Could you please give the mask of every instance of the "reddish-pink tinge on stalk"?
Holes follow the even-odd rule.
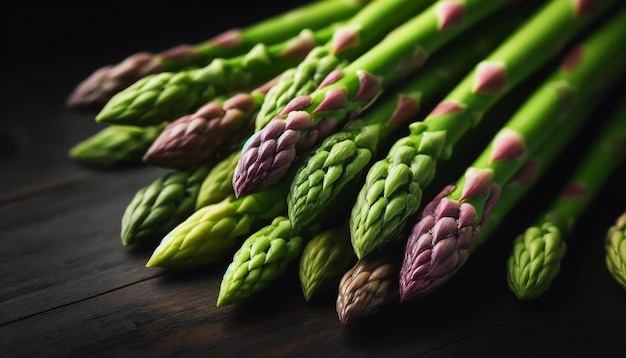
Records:
[[[325,95],[323,99],[320,103],[312,112],[315,113],[323,111],[328,111],[347,107],[348,100],[347,91],[343,88],[337,88],[326,91]]]
[[[306,56],[317,44],[315,37],[312,33],[303,32],[296,40],[291,42],[281,53],[281,56],[286,57],[297,59],[304,59]]]
[[[566,72],[564,73],[569,73],[575,70],[579,66],[582,61],[584,53],[584,50],[582,46],[577,46],[569,51],[561,63],[560,67],[561,71]]]
[[[295,97],[287,103],[285,107],[279,114],[279,116],[287,115],[289,113],[293,111],[298,111],[303,109],[312,103],[312,97],[305,95],[301,95]]]
[[[336,30],[333,35],[332,46],[332,53],[337,54],[347,49],[357,46],[360,42],[360,34],[361,26],[345,26]]]
[[[513,160],[522,158],[526,153],[526,145],[523,136],[518,133],[518,132],[508,128],[505,128],[495,135],[493,149],[491,153],[490,160],[492,162],[503,160]]]
[[[325,87],[333,83],[334,83],[340,79],[344,76],[344,71],[340,69],[336,69],[332,71],[319,83],[318,89],[324,88]]]
[[[526,186],[531,184],[536,178],[539,170],[540,160],[536,158],[531,158],[525,162],[509,180],[507,185],[517,185]]]
[[[442,1],[438,3],[435,10],[436,10],[438,21],[437,27],[439,31],[441,31],[451,26],[454,26],[462,23],[464,19],[465,15],[465,6],[461,2],[449,1]]]
[[[567,186],[559,198],[559,200],[569,200],[584,199],[588,194],[588,189],[586,185],[582,182],[570,182]]]
[[[591,12],[599,6],[600,6],[601,2],[600,0],[575,0],[575,15],[576,17],[580,17],[586,14],[587,13]]]
[[[479,168],[469,167],[465,173],[465,182],[462,189],[462,193],[459,199],[461,201],[471,197],[487,196],[490,192],[493,178],[493,170],[484,168]]]
[[[506,68],[504,63],[495,61],[493,62],[485,62],[487,61],[479,63],[477,67],[472,90],[473,93],[495,93],[502,92],[507,88]]]
[[[420,108],[421,103],[419,98],[410,97],[400,93],[398,96],[398,101],[395,110],[386,124],[388,126],[395,126],[413,119],[418,112]]]
[[[365,71],[359,70],[357,74],[359,78],[359,89],[353,101],[363,102],[367,102],[372,100],[378,95],[381,90],[381,85],[382,79],[369,73]]]
[[[173,61],[179,64],[190,64],[194,62],[199,58],[203,56],[202,52],[195,46],[187,44],[182,44],[162,52],[159,56],[166,61]]]
[[[454,100],[446,100],[437,104],[435,108],[429,113],[425,120],[427,120],[441,116],[461,112],[465,110],[466,106]]]
[[[207,44],[214,46],[222,47],[227,48],[234,48],[238,46],[242,43],[242,35],[241,30],[237,29],[231,29],[221,33],[206,41]]]

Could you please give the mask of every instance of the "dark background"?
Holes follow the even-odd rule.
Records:
[[[66,97],[76,84],[101,66],[117,63],[132,54],[141,51],[159,52],[183,43],[193,44],[202,42],[219,33],[234,27],[241,27],[306,2],[302,1],[259,1],[251,2],[229,1],[222,2],[182,0],[167,2],[113,1],[24,1],[2,2],[1,9],[1,47],[3,88],[18,86],[27,77],[28,72],[37,74],[39,81],[55,81],[57,90],[53,94]]]
[[[303,1],[292,1],[250,2],[230,1],[222,2],[182,0],[167,2],[111,1],[68,2],[50,1],[15,1],[2,3],[2,41],[3,55],[10,55],[16,64],[34,64],[43,62],[68,63],[77,66],[89,60],[99,60],[104,64],[141,50],[161,51],[184,42],[196,44],[230,28],[244,26],[253,22],[281,12],[293,6],[306,3]]]

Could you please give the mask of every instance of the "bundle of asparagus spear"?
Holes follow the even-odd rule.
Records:
[[[596,136],[574,160],[578,165],[551,204],[521,236],[510,239],[512,247],[506,270],[509,288],[521,300],[538,299],[557,277],[575,226],[626,157],[626,98],[614,96],[626,74],[626,65],[615,52],[626,43],[626,7],[618,0],[583,1],[437,0],[392,1],[370,0],[316,0],[245,28],[229,29],[200,45],[182,45],[156,54],[141,52],[91,74],[67,99],[69,110],[96,110],[95,120],[107,127],[69,149],[71,159],[100,168],[132,163],[168,168],[169,172],[136,191],[120,221],[122,245],[152,245],[155,249],[145,266],[182,271],[226,262],[216,305],[221,306],[241,302],[270,287],[286,270],[298,271],[304,299],[308,301],[325,292],[336,291],[336,310],[342,325],[373,314],[391,302],[403,303],[427,295],[454,277],[476,250],[486,243],[553,163],[557,163],[583,128],[594,127]],[[612,228],[596,228],[606,251],[607,273],[626,289],[626,244],[623,211]]]

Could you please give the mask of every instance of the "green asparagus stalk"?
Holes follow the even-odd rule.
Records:
[[[162,72],[146,76],[114,95],[96,116],[96,121],[100,122],[141,126],[165,121],[169,122],[184,115],[191,113],[214,98],[260,85],[299,63],[312,48],[329,40],[337,24],[333,24],[315,31],[304,29],[297,36],[270,46],[260,43],[245,54],[224,59],[219,57],[204,67],[172,72]]]
[[[159,267],[168,269],[185,270],[193,269],[215,263],[226,258],[236,250],[239,239],[248,234],[254,227],[265,224],[286,211],[286,204],[284,200],[276,200],[285,196],[288,189],[288,182],[277,184],[257,193],[235,199],[233,195],[217,203],[204,206],[196,210],[185,220],[181,222],[165,235],[147,262],[146,267]]]
[[[237,196],[256,191],[281,179],[300,155],[305,153],[333,132],[338,124],[355,117],[377,99],[381,92],[401,79],[418,70],[429,56],[476,23],[501,9],[507,1],[500,0],[488,1],[467,0],[462,2],[454,1],[439,1],[396,28],[376,45],[343,68],[334,71],[325,78],[319,88],[307,95],[297,96],[288,103],[278,116],[274,118],[261,130],[252,135],[244,148],[233,179],[233,187]]]
[[[550,141],[556,131],[563,125],[581,126],[573,120],[585,120],[589,117],[571,117],[570,113],[574,105],[587,103],[600,91],[605,91],[619,73],[626,73],[626,65],[612,54],[615,47],[626,40],[626,10],[618,16],[576,46],[566,55],[558,68],[524,103],[498,132],[474,162],[466,170],[456,183],[446,186],[438,196],[424,207],[412,229],[407,241],[400,277],[400,288],[401,300],[405,301],[429,294],[444,283],[464,264],[468,257],[468,249],[474,244],[482,225],[487,219],[492,208],[498,202],[502,187],[523,165],[534,152],[546,141]]]
[[[350,221],[353,246],[359,257],[363,257],[391,241],[399,239],[398,233],[403,230],[408,219],[416,214],[421,204],[422,191],[428,186],[436,175],[437,161],[448,160],[456,143],[472,128],[478,125],[486,112],[490,109],[510,91],[555,57],[566,44],[608,9],[616,1],[606,1],[590,8],[571,1],[552,1],[542,5],[523,26],[510,36],[484,59],[427,115],[425,120],[414,122],[409,125],[410,134],[400,138],[392,145],[385,158],[375,162],[369,170],[364,184],[353,207]]]
[[[354,182],[376,156],[380,148],[394,131],[410,120],[414,120],[423,111],[431,107],[439,100],[471,69],[473,65],[486,55],[510,34],[519,23],[528,16],[533,7],[524,2],[521,6],[513,7],[506,13],[511,15],[499,17],[493,21],[487,20],[468,33],[446,46],[418,71],[407,78],[398,86],[381,97],[357,119],[349,121],[342,130],[330,135],[302,159],[296,170],[296,175],[290,189],[288,200],[288,215],[295,227],[317,220],[318,216],[342,193],[345,186]]]
[[[599,97],[597,93],[593,99],[577,106],[572,110],[570,116],[575,117],[568,120],[568,125],[560,127],[558,131],[552,133],[549,140],[545,141],[535,152],[529,153],[529,157],[508,181],[501,188],[501,192],[497,204],[492,207],[488,217],[483,222],[475,242],[468,249],[468,256],[487,241],[500,226],[519,203],[532,189],[538,181],[556,160],[557,156],[563,153],[570,144],[572,137],[578,133],[582,124],[590,117],[594,110],[598,110]]]
[[[567,249],[566,239],[572,234],[579,219],[610,176],[626,159],[626,107],[622,102],[611,116],[607,119],[577,165],[572,175],[558,196],[533,225],[529,227],[513,241],[512,251],[507,262],[507,284],[519,300],[532,300],[538,298],[550,288],[560,269],[561,263]],[[615,19],[625,22],[626,17],[620,16]]]
[[[195,209],[196,210],[208,205],[215,204],[229,197],[234,195],[230,181],[234,172],[234,169],[240,155],[240,150],[234,150],[231,154],[226,156],[219,160],[207,175],[202,183],[201,183],[196,202]]]
[[[161,237],[170,230],[183,221],[194,212],[200,186],[214,164],[213,162],[207,162],[193,169],[175,171],[167,173],[138,191],[124,211],[121,222],[121,239],[124,246],[137,245],[145,243]]]
[[[341,306],[337,306],[339,317],[347,324],[378,312],[385,306],[399,301],[399,273],[404,246],[398,241],[386,246],[381,250],[371,253],[361,260],[369,263],[368,272],[382,270],[386,268],[394,270],[394,275],[388,275],[379,279],[384,282],[385,291],[386,298],[360,301],[364,304],[354,304],[350,303],[351,298],[360,300],[360,296],[355,292],[361,288],[357,285],[349,285],[350,281],[346,281],[346,285],[338,288],[344,302]],[[488,141],[502,123],[500,119],[513,113],[513,108],[517,107],[528,93],[534,89],[535,77],[532,81],[528,81],[520,88],[510,94],[491,111],[487,115],[479,127],[480,132],[478,132],[470,138],[463,138],[460,144],[469,149],[469,145],[479,147]],[[440,175],[434,178],[433,187],[447,184],[450,179],[458,176],[461,172],[459,168],[471,162],[476,154],[477,150],[467,150],[457,154],[454,161],[443,162],[439,169]],[[425,191],[425,197],[431,197],[437,193]],[[511,19],[508,17],[502,17],[505,21]]]
[[[294,234],[289,219],[284,216],[277,216],[270,224],[260,229],[249,236],[235,253],[232,261],[227,268],[222,279],[217,301],[217,306],[225,306],[245,299],[260,291],[267,289],[280,275],[284,273],[289,263],[296,259],[301,253],[305,239],[298,234]]]
[[[311,50],[297,67],[284,72],[277,84],[269,91],[266,99],[262,105],[256,118],[256,126],[255,131],[259,131],[286,106],[289,101],[300,95],[306,95],[322,84],[322,80],[333,71],[345,67],[346,64],[355,59],[377,43],[391,30],[422,11],[434,1],[432,0],[415,0],[410,2],[404,1],[373,1],[366,5],[356,14],[335,30],[332,40]]]
[[[141,164],[143,156],[165,127],[165,123],[156,125],[143,127],[119,125],[109,125],[102,129],[96,133],[73,146],[68,152],[70,158],[84,164],[100,168],[108,168],[130,164]]]
[[[623,288],[626,289],[626,210],[616,220],[614,224],[607,231],[605,238],[605,249],[606,253],[605,257],[605,261],[608,271],[613,279]]]
[[[186,115],[172,122],[168,123],[161,133],[154,141],[143,157],[144,162],[157,166],[169,168],[185,168],[210,159],[214,155],[233,145],[238,145],[253,132],[253,125],[254,119],[268,91],[277,80],[273,79],[264,85],[249,92],[239,92],[226,99],[215,99],[204,105],[192,114]]]
[[[382,307],[392,302],[397,301],[399,297],[398,284],[398,275],[400,264],[400,250],[395,250],[388,247],[360,260],[350,269],[346,271],[340,280],[336,302],[336,309],[340,322],[344,325],[348,325],[363,318],[379,312]]]
[[[344,224],[321,232],[309,240],[304,246],[300,260],[299,267],[299,277],[303,294],[306,301],[309,301],[323,293],[337,286],[343,274],[353,265],[356,258],[352,250],[350,241],[348,225]]]
[[[217,58],[227,58],[241,55],[260,43],[268,45],[284,41],[296,35],[304,28],[315,30],[352,16],[370,1],[368,0],[318,0],[294,8],[242,28],[231,28],[197,45],[182,44],[158,53],[144,51],[133,54],[117,64],[104,66],[98,69],[76,87],[66,101],[66,108],[73,110],[100,110],[114,95],[145,76],[162,72],[174,72],[193,67],[204,66]]]

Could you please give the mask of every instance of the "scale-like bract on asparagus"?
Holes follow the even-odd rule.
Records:
[[[304,28],[299,35],[286,41],[272,45],[258,44],[246,54],[226,59],[218,58],[202,68],[197,68],[175,72],[161,72],[144,77],[113,96],[96,116],[97,122],[133,125],[149,125],[165,121],[169,122],[193,112],[214,98],[260,85],[270,80],[286,70],[298,64],[308,53],[313,48],[329,40],[336,25],[332,25],[314,32]]]
[[[276,85],[269,91],[256,119],[255,131],[259,131],[287,105],[289,101],[298,96],[308,94],[317,88],[328,74],[343,67],[379,42],[389,31],[417,14],[431,4],[434,0],[414,0],[409,2],[397,1],[373,1],[363,7],[360,11],[340,25],[335,31],[330,41],[311,50],[307,56],[295,67],[284,72]]]
[[[295,227],[314,221],[327,209],[349,183],[354,183],[356,179],[367,167],[391,134],[407,122],[415,120],[421,112],[433,106],[439,100],[471,69],[473,65],[485,56],[512,31],[533,7],[524,2],[521,9],[517,6],[507,9],[508,16],[503,16],[493,21],[486,21],[446,46],[424,65],[422,69],[410,75],[388,93],[384,94],[357,119],[351,120],[339,131],[330,135],[302,159],[296,170],[296,175],[292,184],[288,198],[288,215]],[[493,31],[494,26],[500,30]]]
[[[525,24],[511,35],[488,56],[476,65],[472,71],[433,109],[423,122],[414,122],[409,125],[410,134],[397,140],[391,147],[385,158],[373,164],[367,174],[366,179],[353,208],[350,221],[353,245],[357,253],[362,257],[394,240],[398,240],[398,233],[403,230],[409,217],[413,216],[420,207],[423,189],[430,184],[436,173],[437,161],[449,159],[455,145],[465,133],[480,123],[485,113],[510,91],[549,61],[573,38],[604,12],[614,1],[599,2],[596,6],[586,6],[576,1],[555,1],[546,3],[530,17]]]
[[[227,268],[222,279],[216,306],[225,306],[245,299],[260,291],[267,289],[280,275],[284,273],[289,263],[298,257],[303,249],[304,239],[299,234],[294,234],[289,219],[283,216],[277,216],[270,224],[253,233],[243,243],[233,256],[233,260]]]
[[[398,286],[399,260],[393,249],[379,251],[358,261],[355,265],[342,276],[339,286],[336,302],[336,310],[340,321],[343,325],[347,325],[365,317],[373,315],[378,312],[382,307],[399,299]]]
[[[194,212],[198,194],[201,184],[213,166],[214,162],[207,162],[193,169],[183,170],[166,173],[150,184],[144,187],[137,192],[123,213],[121,224],[121,239],[124,246],[135,245],[158,239],[184,220]]]
[[[146,265],[148,267],[158,267],[170,269],[182,269],[187,270],[209,265],[226,258],[236,250],[238,242],[242,237],[250,233],[254,226],[261,225],[286,211],[286,202],[277,199],[285,196],[289,183],[277,183],[277,184],[262,191],[236,199],[232,195],[217,203],[201,207],[194,212],[185,220],[172,229],[162,240],[151,256]]]
[[[358,115],[379,97],[386,88],[419,69],[429,56],[469,28],[503,7],[508,1],[499,0],[486,2],[482,1],[468,0],[463,2],[455,1],[439,1],[396,28],[375,46],[341,69],[331,72],[317,89],[308,95],[297,96],[288,103],[282,111],[261,130],[252,135],[243,150],[233,181],[234,190],[237,196],[256,191],[281,179],[299,156],[305,153],[332,133],[337,125]]]
[[[538,298],[550,288],[560,270],[562,260],[565,254],[567,238],[573,233],[580,218],[617,168],[626,162],[626,102],[616,104],[613,113],[603,122],[599,131],[579,160],[573,173],[556,198],[540,216],[535,223],[515,238],[511,254],[507,262],[507,284],[519,300],[530,300]],[[626,27],[626,9],[612,21],[621,22],[622,27]],[[626,37],[626,29],[617,27],[614,29],[622,31],[622,37]]]
[[[296,35],[304,28],[315,30],[341,20],[351,17],[364,6],[368,4],[369,0],[321,0],[311,2],[241,28],[234,28],[224,31],[202,43],[194,45],[182,44],[158,53],[144,51],[133,54],[117,64],[104,66],[98,69],[76,87],[66,101],[66,108],[73,110],[99,110],[115,94],[140,79],[148,75],[163,72],[174,72],[193,67],[204,66],[214,59],[231,57],[241,55],[260,43],[268,45],[284,41]]]
[[[626,211],[616,219],[614,224],[607,231],[604,243],[606,255],[605,256],[605,262],[608,270],[611,276],[622,288],[626,289]]]
[[[240,143],[253,132],[252,120],[264,98],[265,94],[258,92],[238,93],[223,101],[215,100],[206,104],[192,114],[184,116],[168,124],[154,141],[143,157],[143,161],[149,164],[162,167],[183,169],[207,160],[227,148]]]
[[[236,164],[240,155],[240,150],[237,150],[219,160],[207,175],[201,184],[197,198],[195,208],[197,210],[205,206],[217,203],[230,196],[234,196],[231,184],[230,186],[230,178],[232,178]]]
[[[574,47],[564,58],[557,70],[532,94],[494,136],[485,149],[467,169],[462,177],[453,186],[448,186],[434,200],[427,204],[414,225],[406,244],[405,254],[400,277],[400,293],[403,301],[429,294],[450,278],[467,261],[469,248],[473,245],[490,211],[498,202],[502,186],[521,168],[529,157],[562,126],[581,126],[573,121],[588,119],[571,115],[572,106],[588,102],[599,92],[606,92],[617,74],[626,73],[626,66],[612,54],[614,48],[626,40],[626,12],[621,16],[617,17],[606,26],[595,31],[593,35]],[[560,249],[552,251],[557,257]]]
[[[158,137],[164,128],[165,124],[149,126],[142,127],[119,125],[109,125],[96,133],[73,146],[68,152],[69,157],[84,164],[96,167],[105,168],[109,168],[120,165],[133,164],[141,164],[143,156],[152,144]]]
[[[468,248],[468,255],[472,255],[475,250],[482,246],[501,225],[506,223],[506,219],[518,204],[532,189],[542,176],[553,164],[558,156],[565,152],[572,140],[573,136],[577,134],[585,121],[585,117],[591,116],[594,110],[600,109],[598,104],[601,100],[602,90],[588,100],[578,104],[570,113],[569,125],[561,126],[559,130],[552,133],[549,140],[543,142],[539,148],[532,153],[529,153],[529,157],[524,163],[501,188],[499,200],[491,209],[488,218],[481,223],[481,229],[473,245]]]
[[[299,277],[302,290],[305,300],[309,301],[323,293],[336,288],[342,276],[356,261],[356,257],[353,252],[350,243],[349,230],[347,225],[341,225],[321,232],[310,239],[305,245],[300,259],[299,270]]]

